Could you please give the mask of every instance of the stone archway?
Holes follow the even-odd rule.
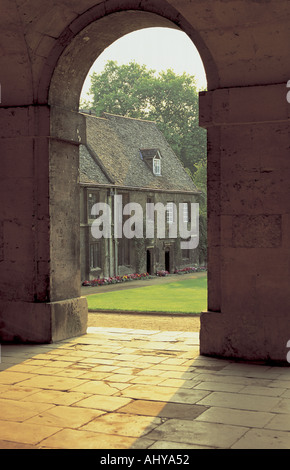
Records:
[[[80,95],[84,80],[92,64],[105,48],[121,36],[137,29],[155,26],[177,28],[175,23],[164,16],[150,12],[134,10],[113,12],[95,20],[73,37],[62,53],[51,76],[48,97],[51,118],[50,125],[51,136],[50,141],[50,209],[51,261],[53,268],[53,275],[51,279],[51,295],[57,298],[75,298],[74,316],[85,316],[84,299],[79,297],[78,285],[80,285],[79,270],[79,257],[75,255],[75,249],[78,249],[79,235],[75,230],[79,225],[78,217],[79,211],[79,198],[76,186],[78,167],[78,148],[81,143],[85,143],[86,138],[84,128],[83,116],[78,113]],[[73,284],[68,274],[73,272],[75,278]],[[39,88],[39,95],[43,97],[43,89]],[[213,82],[217,77],[213,72]],[[41,85],[46,87],[44,80]],[[75,210],[70,212],[72,206]]]
[[[260,360],[285,361],[289,330],[290,297],[289,292],[289,226],[290,222],[289,191],[289,104],[286,99],[286,85],[290,76],[287,45],[289,36],[290,6],[288,0],[242,1],[185,0],[181,2],[168,1],[128,0],[123,2],[90,0],[43,2],[28,0],[20,5],[8,0],[3,0],[0,61],[1,67],[1,161],[0,290],[0,341],[22,341],[49,342],[85,332],[86,323],[86,304],[80,296],[78,277],[78,241],[73,232],[78,220],[69,207],[79,205],[76,185],[78,162],[78,147],[86,138],[82,118],[78,114],[78,98],[85,75],[100,51],[120,35],[145,26],[162,26],[179,27],[189,35],[197,47],[203,60],[208,78],[208,91],[200,96],[200,124],[208,130],[208,196],[209,288],[208,311],[201,317],[201,353],[226,357]],[[118,16],[121,22],[110,23]]]

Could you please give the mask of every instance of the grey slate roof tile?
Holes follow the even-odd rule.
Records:
[[[157,127],[156,122],[130,118],[105,113],[101,118],[86,114],[88,147],[82,146],[80,154],[80,183],[106,184],[110,183],[120,186],[160,190],[197,191],[192,180],[185,170],[181,162],[173,151],[164,137]],[[159,150],[162,159],[161,176],[154,175],[152,169],[141,155],[140,149]]]

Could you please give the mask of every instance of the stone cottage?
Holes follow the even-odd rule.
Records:
[[[179,231],[172,236],[171,228],[182,210],[183,220],[189,225],[192,221],[191,203],[198,203],[199,193],[182,164],[154,122],[150,121],[130,118],[104,113],[101,118],[90,114],[82,113],[86,116],[87,144],[80,146],[81,227],[81,280],[143,272],[153,273],[163,270],[170,272],[199,262],[198,248],[183,248]],[[124,215],[124,209],[128,203],[137,205],[142,210],[143,218],[141,225],[149,227],[149,231],[144,229],[142,236],[116,236],[117,225],[123,227],[130,214]],[[110,236],[95,237],[92,228],[102,211],[97,214],[94,208],[100,207],[101,203],[110,209]],[[164,219],[165,229],[161,237],[156,226],[156,209],[158,203],[165,208]]]

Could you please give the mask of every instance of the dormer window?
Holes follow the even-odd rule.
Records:
[[[161,175],[161,160],[159,156],[157,156],[153,158],[153,173],[156,175]]]
[[[142,160],[145,161],[153,173],[154,175],[159,176],[161,175],[161,155],[158,149],[140,149],[140,155]]]

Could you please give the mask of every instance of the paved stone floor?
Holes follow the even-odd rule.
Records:
[[[86,335],[52,345],[2,345],[0,369],[0,448],[5,449],[214,449],[290,449],[290,368],[247,364],[199,356],[199,333],[109,328],[89,328]]]

